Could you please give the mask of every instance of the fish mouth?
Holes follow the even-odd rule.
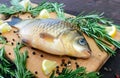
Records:
[[[83,51],[76,54],[77,58],[86,59],[90,58],[91,56],[91,51],[86,49],[84,50]]]
[[[85,60],[90,58],[92,54],[91,55],[91,51],[86,49],[86,50],[81,51],[83,52],[77,52],[73,55],[69,55],[71,56],[74,57],[81,59],[85,59]]]
[[[79,58],[86,59],[91,57],[91,51],[87,49],[83,50],[79,55],[82,57]]]

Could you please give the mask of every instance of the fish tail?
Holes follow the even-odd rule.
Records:
[[[18,17],[14,16],[13,15],[10,21],[7,21],[7,23],[11,26],[13,26],[23,20]]]

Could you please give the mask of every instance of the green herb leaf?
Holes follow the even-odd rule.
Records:
[[[6,44],[7,41],[6,40],[4,36],[0,36],[0,44]]]
[[[15,58],[14,62],[17,69],[15,71],[15,77],[18,78],[32,78],[33,76],[33,74],[29,71],[26,69],[26,63],[27,55],[27,51],[24,52],[20,54],[20,48],[23,46],[20,44],[15,47],[17,48],[14,48]]]
[[[119,31],[120,31],[120,26],[118,25],[113,24],[111,25],[116,26]]]
[[[5,55],[5,50],[3,46],[0,50],[0,76],[4,78],[5,77],[9,77],[10,75],[10,77],[14,76],[14,71],[12,70],[12,66],[15,66],[11,63],[13,62],[9,62],[11,61],[7,59]]]
[[[12,6],[8,6],[3,4],[0,5],[0,13],[3,14],[8,15],[12,15],[18,13],[23,13],[21,12],[25,13],[23,12],[28,12],[28,10],[32,8],[31,5],[28,5],[27,9],[26,9],[18,3],[22,0],[12,0],[10,1],[11,5]]]
[[[23,7],[18,5],[9,7],[3,4],[0,6],[0,14],[10,15],[20,12],[24,11]]]
[[[79,31],[84,33],[95,40],[96,43],[101,50],[103,50],[111,55],[115,55],[115,51],[111,49],[109,44],[108,43],[112,44],[113,45],[118,48],[120,48],[120,42],[119,42],[115,40],[110,36],[109,36],[105,30],[106,25],[107,26],[109,26],[113,25],[112,22],[106,19],[102,16],[104,14],[96,15],[98,14],[94,14],[90,15],[80,15],[75,18],[67,18],[66,20],[69,22],[74,24],[78,26]],[[109,43],[104,42],[106,41]]]
[[[15,6],[20,4],[18,3],[22,0],[11,0],[10,2],[12,6]]]
[[[35,16],[39,15],[40,11],[44,9],[46,9],[50,12],[56,12],[59,18],[61,18],[63,17],[63,13],[63,9],[62,9],[64,5],[62,4],[51,2],[42,2],[40,3],[39,4],[39,5],[35,7],[30,9],[29,12],[34,16]],[[62,17],[61,17],[61,16],[62,16]]]
[[[52,3],[53,8],[54,7],[56,14],[57,12],[57,17],[62,20],[65,20],[66,16],[65,18],[63,7],[64,7],[64,4]]]
[[[31,72],[26,69],[26,62],[27,56],[27,52],[21,53],[20,52],[20,48],[24,46],[21,44],[17,44],[17,45],[14,49],[15,57],[15,61],[13,62],[9,62],[11,61],[7,59],[5,55],[5,50],[3,46],[0,50],[0,77],[7,78],[5,77],[18,78],[33,78],[34,76]]]
[[[50,12],[56,12],[59,19],[65,20],[64,11],[63,10],[64,4],[60,4],[56,2],[55,3],[53,2],[48,2],[42,1],[44,2],[39,3],[39,5],[33,8],[31,4],[28,4],[28,6],[26,10],[23,6],[22,6],[18,3],[22,0],[11,0],[10,4],[11,2],[11,6],[7,6],[3,4],[1,5],[0,6],[0,13],[3,14],[8,15],[12,15],[18,13],[25,13],[29,12],[30,13],[34,16],[35,16],[39,15],[40,11],[44,9],[46,9]]]
[[[85,67],[81,67],[75,70],[72,70],[67,68],[63,69],[63,71],[59,74],[61,75],[55,76],[55,72],[52,73],[50,77],[51,78],[100,78],[100,74],[99,76],[98,72],[91,72],[87,73]]]

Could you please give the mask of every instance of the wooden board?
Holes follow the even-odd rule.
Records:
[[[57,62],[60,68],[60,70],[65,67],[66,67],[66,65],[60,65],[62,64],[62,60],[65,60],[65,62],[67,65],[69,61],[71,61],[71,65],[67,66],[67,67],[74,69],[76,69],[76,62],[79,66],[83,66],[86,67],[86,68],[88,72],[93,71],[98,71],[101,67],[107,60],[109,57],[109,56],[106,52],[102,52],[97,46],[95,42],[94,43],[93,39],[90,38],[85,35],[85,37],[87,40],[90,47],[92,51],[92,54],[90,58],[88,59],[83,59],[73,58],[65,56],[57,56],[49,54],[46,53],[39,50],[33,49],[29,47],[27,47],[27,46],[21,49],[21,52],[25,52],[23,51],[26,50],[28,51],[27,66],[27,69],[31,71],[34,75],[35,73],[36,78],[47,78],[47,76],[45,76],[43,72],[41,67],[42,63],[42,62],[44,59],[53,60]],[[14,55],[13,48],[14,48],[16,43],[19,42],[21,42],[21,39],[19,38],[19,34],[14,32],[18,30],[15,28],[13,28],[12,31],[8,32],[9,33],[1,34],[7,38],[9,45],[6,45],[5,48],[7,57],[11,59],[12,60],[14,60]],[[32,17],[31,16],[30,14],[22,14],[24,15],[20,15],[20,18],[24,19],[28,19]],[[115,39],[120,40],[120,34],[118,31],[115,37]],[[0,44],[0,48],[1,47],[4,45]],[[115,47],[111,47],[114,49],[115,49]],[[54,16],[53,14],[52,16]],[[67,16],[69,16],[68,14]]]

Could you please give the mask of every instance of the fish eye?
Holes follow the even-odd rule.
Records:
[[[79,39],[78,43],[83,46],[87,44],[86,40],[84,39],[86,38],[83,38]]]

